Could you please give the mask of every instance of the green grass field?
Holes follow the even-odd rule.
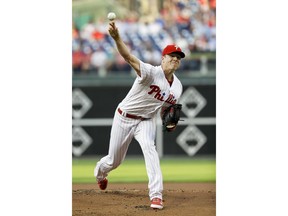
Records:
[[[174,159],[170,158],[165,158],[160,160],[164,182],[216,182],[216,163],[215,159],[193,158],[178,158]],[[148,182],[148,180],[146,172],[145,163],[143,158],[126,158],[122,164],[118,168],[114,170],[109,173],[109,182],[113,183],[128,182]],[[94,170],[95,165],[99,158],[91,159],[76,159],[74,158],[72,162],[72,183],[95,183]]]

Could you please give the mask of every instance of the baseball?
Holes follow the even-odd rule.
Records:
[[[112,21],[116,18],[116,14],[112,12],[108,13],[108,14],[107,18],[111,21]]]

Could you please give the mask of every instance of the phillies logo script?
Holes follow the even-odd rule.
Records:
[[[151,85],[150,87],[151,89],[152,90],[147,93],[150,95],[154,93],[155,93],[154,98],[158,99],[156,100],[164,101],[164,99],[163,99],[165,95],[165,94],[164,92],[161,96],[161,88],[160,90],[159,86],[155,85]],[[168,98],[165,102],[166,102],[170,104],[175,104],[176,102],[176,100],[172,94],[170,94]]]

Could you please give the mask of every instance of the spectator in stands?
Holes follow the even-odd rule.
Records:
[[[102,50],[104,49],[99,48],[92,53],[90,62],[92,67],[92,71],[96,71],[100,77],[105,77],[107,74],[108,58],[107,54]]]

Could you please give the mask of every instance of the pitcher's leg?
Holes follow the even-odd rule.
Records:
[[[160,166],[159,157],[157,152],[155,148],[155,146],[153,150],[151,146],[151,150],[150,151],[146,149],[142,150],[147,152],[144,155],[147,173],[149,180],[148,186],[149,190],[149,195],[151,201],[154,198],[158,198],[162,199],[163,183],[163,179],[161,170]]]
[[[124,159],[126,155],[129,145],[133,137],[134,128],[134,124],[132,120],[122,121],[124,120],[122,116],[121,116],[117,113],[115,113],[115,114],[111,131],[110,136],[109,150],[108,155],[102,158],[97,164],[94,170],[94,175],[97,179],[99,181],[103,180],[107,176],[110,171],[118,167]],[[124,123],[125,127],[122,127]]]
[[[159,156],[156,150],[155,141],[156,125],[153,119],[149,119],[151,120],[146,120],[141,122],[137,127],[136,131],[135,132],[135,138],[139,143],[141,147],[144,156],[146,168],[147,173],[149,181],[148,185],[149,191],[149,196],[151,201],[154,198],[158,198],[162,199],[163,183],[162,172],[161,172]]]

